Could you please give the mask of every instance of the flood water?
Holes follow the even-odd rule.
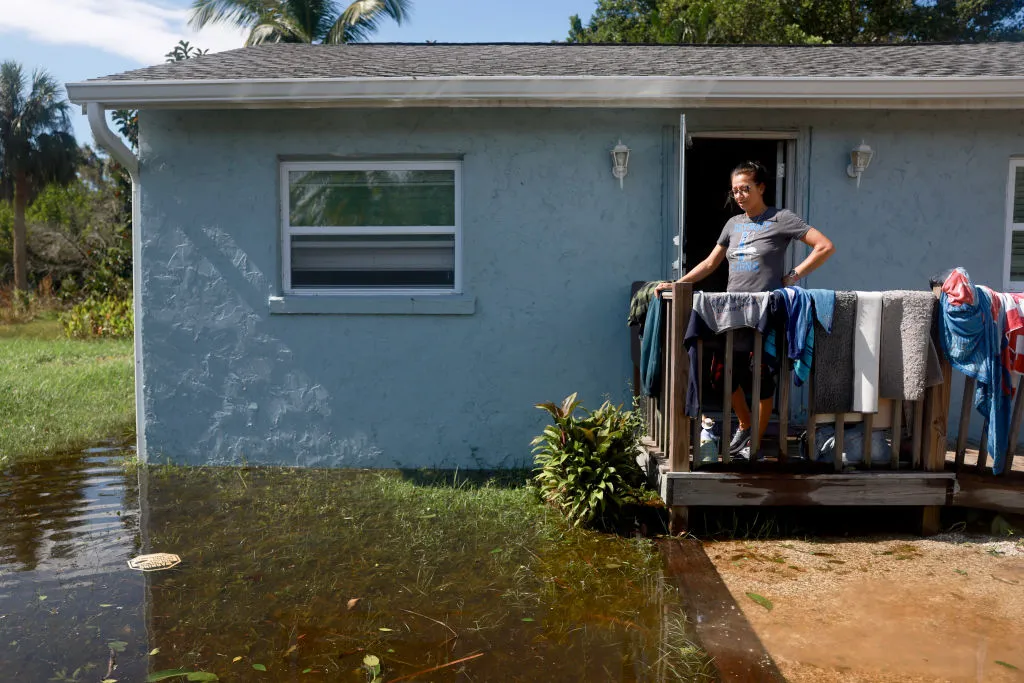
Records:
[[[0,481],[0,679],[32,681],[155,681],[159,672],[210,674],[200,680],[245,681],[640,681],[707,680],[714,674],[704,655],[693,646],[675,587],[663,578],[660,557],[648,541],[571,530],[534,503],[522,487],[493,481],[439,478],[420,473],[266,469],[124,469],[122,453],[97,450],[8,468]],[[170,570],[140,574],[127,568],[127,559],[148,551],[180,554],[182,563]]]

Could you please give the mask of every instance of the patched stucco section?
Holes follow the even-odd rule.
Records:
[[[541,429],[544,417],[532,404],[577,392],[592,406],[606,395],[625,400],[630,372],[625,316],[631,280],[658,276],[663,251],[662,190],[662,114],[644,112],[437,110],[366,112],[321,110],[278,112],[142,112],[142,235],[146,429],[150,460],[189,463],[269,463],[330,466],[496,466],[527,462],[530,437]],[[454,155],[463,158],[463,243],[465,292],[477,299],[473,315],[271,315],[267,300],[280,292],[279,156],[284,155]],[[611,175],[610,149],[620,137],[633,149],[624,190]]]

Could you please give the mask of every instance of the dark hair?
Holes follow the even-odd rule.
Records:
[[[730,174],[730,178],[738,174],[743,174],[752,176],[755,185],[766,184],[767,170],[764,165],[757,161],[745,161],[736,166]],[[732,207],[739,208],[731,189],[727,192],[725,206],[727,208]]]
[[[747,161],[741,163],[733,169],[730,177],[740,174],[744,174],[751,175],[755,184],[766,184],[767,170],[759,161]]]

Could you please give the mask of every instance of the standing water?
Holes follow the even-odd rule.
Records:
[[[79,455],[10,467],[0,481],[0,670],[5,680],[47,681],[170,680],[277,681],[336,680],[363,681],[654,681],[711,679],[713,671],[702,652],[692,645],[676,589],[662,577],[660,558],[649,542],[573,530],[534,501],[522,483],[437,477],[423,473],[339,470],[123,468],[120,453],[88,452]],[[183,562],[173,569],[143,574],[127,569],[127,559],[146,552],[178,553]]]

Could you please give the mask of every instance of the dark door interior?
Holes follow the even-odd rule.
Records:
[[[768,171],[767,186],[765,194],[766,203],[770,206],[775,205],[776,179],[778,140],[744,139],[694,138],[685,153],[686,174],[684,240],[685,265],[687,272],[705,258],[714,247],[726,221],[740,210],[731,200],[731,170],[744,161],[759,161]],[[727,283],[727,267],[724,262],[716,272],[695,286],[695,290],[724,291]]]

